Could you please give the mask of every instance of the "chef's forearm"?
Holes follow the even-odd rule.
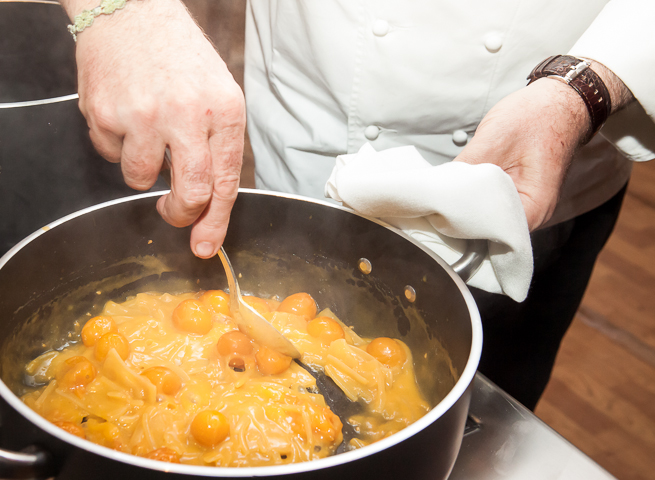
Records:
[[[195,255],[204,258],[214,257],[225,236],[230,212],[238,191],[245,132],[245,110],[243,94],[227,67],[180,0],[129,0],[123,9],[96,18],[92,25],[81,24],[76,27],[79,106],[87,120],[90,138],[96,148],[107,160],[120,163],[125,182],[136,190],[147,190],[154,184],[160,171],[166,147],[171,149],[173,169],[172,193],[161,197],[156,207],[164,219],[176,227],[192,225],[190,242]],[[98,6],[101,0],[63,0],[64,7],[71,18]]]

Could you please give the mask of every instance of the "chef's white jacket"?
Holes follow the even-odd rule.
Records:
[[[318,0],[250,0],[246,22],[245,85],[250,138],[256,162],[257,187],[324,198],[324,185],[332,170],[337,155],[356,152],[367,141],[377,150],[413,144],[432,165],[452,160],[461,151],[488,110],[503,97],[525,86],[528,73],[547,56],[558,54],[570,54],[599,61],[616,73],[631,90],[639,102],[611,117],[605,127],[577,154],[566,180],[559,205],[550,224],[557,223],[593,209],[614,195],[629,180],[631,161],[655,158],[655,89],[652,78],[655,71],[655,37],[651,26],[655,21],[655,2],[651,0]]]

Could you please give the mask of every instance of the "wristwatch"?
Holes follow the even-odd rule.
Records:
[[[591,62],[568,55],[556,55],[548,58],[535,67],[528,77],[528,85],[538,79],[544,77],[555,78],[569,85],[581,96],[588,110],[591,120],[591,131],[588,137],[589,139],[600,129],[607,119],[611,111],[611,100],[608,90],[601,78],[590,68]]]

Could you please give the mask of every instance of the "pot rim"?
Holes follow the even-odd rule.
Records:
[[[0,102],[0,109],[20,108],[25,107],[45,105],[79,99],[78,93],[74,92],[69,94],[61,96],[13,102]],[[61,4],[56,0],[0,0],[0,3],[37,4],[51,5],[55,7],[61,8]]]
[[[4,109],[19,108],[45,105],[70,101],[79,99],[79,95],[76,93],[66,95],[42,99],[21,101],[17,102],[10,102],[0,103],[0,109]]]
[[[77,447],[112,460],[156,471],[211,477],[252,477],[275,476],[305,472],[326,468],[351,462],[385,450],[405,440],[426,428],[446,412],[462,397],[473,380],[479,363],[482,347],[482,325],[480,315],[474,300],[466,285],[441,257],[403,232],[378,219],[359,214],[351,209],[325,201],[292,194],[255,189],[240,188],[239,193],[275,196],[293,199],[335,208],[366,219],[382,226],[405,238],[431,256],[448,274],[459,288],[471,316],[471,349],[466,365],[458,380],[446,397],[421,418],[397,433],[368,446],[362,448],[317,460],[285,465],[254,467],[217,467],[175,464],[166,463],[116,451],[93,443],[66,432],[48,421],[27,406],[0,379],[0,394],[8,404],[31,422],[51,435]],[[35,239],[56,227],[85,214],[121,203],[167,194],[171,190],[164,190],[128,196],[95,205],[78,211],[54,221],[31,234],[14,246],[0,258],[0,270],[20,250]]]

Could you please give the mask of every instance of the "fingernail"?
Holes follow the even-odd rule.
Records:
[[[197,256],[205,258],[212,256],[215,252],[215,248],[213,244],[208,242],[201,242],[196,245],[195,252]]]

